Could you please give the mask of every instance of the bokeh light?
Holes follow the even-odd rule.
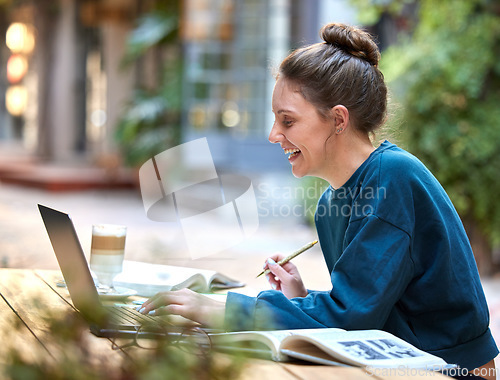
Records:
[[[28,68],[28,63],[27,59],[23,56],[19,54],[15,54],[10,56],[7,62],[7,78],[10,83],[16,83],[20,81],[24,76],[27,72]]]
[[[14,116],[21,116],[25,112],[27,104],[28,96],[27,89],[23,86],[12,86],[7,89],[6,94],[6,107],[9,113]]]
[[[31,26],[21,23],[12,23],[7,30],[6,35],[6,44],[9,49],[15,53],[19,53],[30,54],[33,50],[35,45],[33,28]]]
[[[234,127],[238,125],[240,121],[240,116],[238,108],[238,105],[234,102],[227,102],[223,105],[222,110],[222,123],[227,127]]]

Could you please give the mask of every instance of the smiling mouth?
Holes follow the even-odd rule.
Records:
[[[297,148],[292,148],[294,149],[285,149],[284,152],[285,154],[289,154],[288,159],[289,160],[294,157],[298,155],[301,151]]]

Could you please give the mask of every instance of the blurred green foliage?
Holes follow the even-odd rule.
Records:
[[[154,88],[138,88],[125,112],[117,125],[116,138],[121,147],[126,164],[133,166],[139,166],[153,156],[178,143],[180,132],[180,120],[182,77],[182,65],[179,36],[179,21],[180,11],[177,2],[161,2],[161,8],[155,9],[139,18],[135,29],[130,33],[123,62],[124,67],[148,59],[155,59],[156,63],[161,65],[160,75]],[[146,57],[147,52],[155,52]],[[138,73],[139,77],[146,73]]]
[[[122,380],[146,380],[169,379],[190,380],[194,379],[207,380],[217,379],[230,380],[238,378],[247,360],[243,355],[217,356],[214,350],[201,351],[197,340],[183,339],[181,344],[178,336],[169,336],[147,339],[149,348],[134,345],[132,339],[118,339],[116,348],[119,354],[113,356],[111,342],[102,337],[102,347],[96,343],[96,337],[92,337],[87,324],[74,310],[62,314],[60,310],[53,311],[37,299],[33,299],[32,313],[41,315],[45,321],[45,330],[38,335],[42,344],[30,344],[28,355],[25,353],[27,346],[20,345],[20,336],[26,335],[28,331],[22,321],[13,314],[11,319],[7,318],[0,329],[2,340],[2,365],[0,369],[1,379],[24,380],[62,380],[66,379],[85,380],[93,379]],[[102,354],[102,350],[109,350],[110,355]],[[118,349],[121,344],[123,348]]]
[[[176,42],[178,37],[177,33],[178,29],[178,20],[176,11],[171,9],[170,11],[160,10],[149,13],[140,18],[136,27],[131,33],[128,40],[127,49],[124,61],[125,64],[130,63],[138,59],[151,48],[160,44],[165,43]]]
[[[463,219],[478,226],[488,242],[494,248],[500,246],[500,203],[496,198],[500,192],[500,59],[500,5],[498,1],[488,0],[469,0],[465,1],[445,0],[422,0],[417,2],[418,15],[413,30],[382,53],[381,68],[392,91],[392,96],[399,104],[396,122],[400,127],[400,136],[402,145],[422,160],[436,176],[445,188]],[[375,22],[383,13],[396,14],[410,1],[404,0],[389,0],[383,1],[353,0],[354,4],[367,6],[362,13],[362,20]]]
[[[356,7],[358,12],[357,17],[362,24],[363,25],[372,25],[377,23],[381,19],[384,14],[398,15],[401,14],[405,6],[409,4],[415,3],[415,0],[350,0],[350,3]]]

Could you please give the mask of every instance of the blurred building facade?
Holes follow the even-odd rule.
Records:
[[[0,18],[0,33],[6,37],[0,49],[1,72],[0,85],[0,146],[3,151],[56,163],[94,163],[119,155],[119,148],[114,138],[114,129],[138,85],[149,81],[154,87],[157,54],[148,55],[137,65],[124,68],[122,64],[128,38],[139,16],[154,8],[156,1],[126,0],[39,0],[30,2],[13,2],[3,6]],[[180,0],[180,32],[183,69],[181,101],[182,106],[181,129],[182,141],[188,141],[200,137],[207,137],[216,163],[231,168],[250,170],[289,168],[280,149],[266,141],[275,116],[271,113],[271,96],[274,83],[273,69],[293,47],[319,41],[318,30],[324,24],[332,21],[355,22],[355,15],[347,0]],[[13,25],[21,26],[28,37],[10,37],[35,41],[31,51],[14,51],[7,40]],[[12,64],[13,55],[20,55],[26,63]]]

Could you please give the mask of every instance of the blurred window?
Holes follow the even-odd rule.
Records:
[[[266,135],[265,114],[268,107],[266,96],[267,81],[272,80],[267,61],[268,39],[268,2],[257,0],[186,0],[184,4],[181,32],[185,49],[184,107],[186,115],[185,127],[189,130],[207,133],[230,133],[238,135]]]

